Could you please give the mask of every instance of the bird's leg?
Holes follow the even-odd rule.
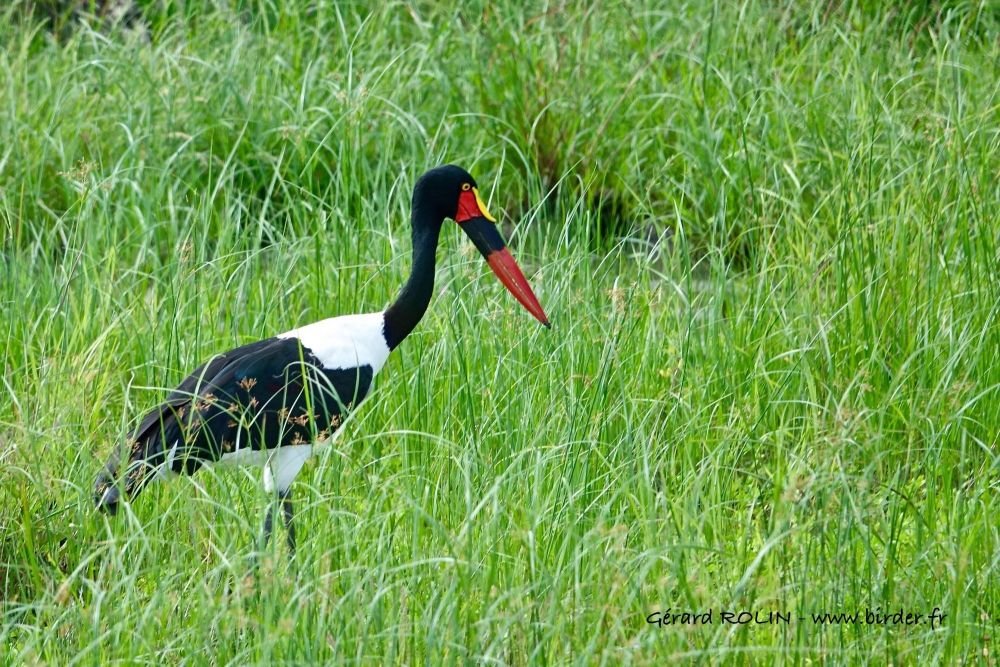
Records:
[[[273,521],[274,507],[273,503],[269,503],[265,516],[261,533],[259,550],[262,552],[266,549],[273,531]]]
[[[257,550],[251,553],[247,559],[247,563],[250,568],[256,572],[259,564],[260,555],[265,551],[273,531],[273,526],[274,504],[269,502],[265,515]]]
[[[294,515],[294,511],[292,503],[291,490],[287,490],[279,492],[279,498],[282,504],[283,519],[287,532],[287,542],[289,550],[291,556],[294,556],[296,549],[296,542],[295,529],[293,521]]]

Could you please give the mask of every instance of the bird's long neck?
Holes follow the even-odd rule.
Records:
[[[424,315],[431,299],[433,291],[437,245],[440,229],[440,221],[434,222],[423,218],[419,209],[414,209],[412,238],[413,244],[411,274],[395,300],[385,311],[384,333],[389,350],[395,349],[413,330]]]

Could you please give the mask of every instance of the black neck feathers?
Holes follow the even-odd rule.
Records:
[[[412,215],[412,264],[410,276],[394,301],[385,311],[384,335],[389,349],[393,350],[411,333],[424,315],[431,299],[433,291],[436,257],[436,252],[443,216],[435,216],[415,203]]]

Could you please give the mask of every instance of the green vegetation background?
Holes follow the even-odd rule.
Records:
[[[0,658],[10,663],[304,663],[660,664],[682,657],[718,662],[930,663],[964,661],[991,664],[1000,625],[1000,288],[1000,9],[992,2],[513,3],[368,3],[147,1],[131,28],[59,15],[17,0],[0,10],[0,596]],[[548,333],[519,310],[456,231],[446,227],[439,255],[438,293],[424,322],[388,364],[375,391],[329,452],[307,467],[298,484],[300,553],[290,566],[279,539],[258,580],[244,576],[265,498],[253,471],[196,475],[153,488],[113,522],[90,511],[92,477],[119,437],[187,371],[211,353],[330,315],[381,309],[409,270],[409,188],[424,169],[449,160],[474,172],[555,326]],[[645,623],[649,612],[666,610],[791,612],[792,623],[663,627]],[[941,628],[812,624],[809,614],[865,610],[947,613]]]

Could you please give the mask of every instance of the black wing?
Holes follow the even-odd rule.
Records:
[[[148,435],[153,427],[159,425],[171,409],[187,405],[200,391],[207,381],[213,378],[235,359],[250,355],[272,344],[278,338],[271,338],[238,347],[214,357],[197,368],[181,382],[179,386],[170,392],[164,402],[149,412],[131,434],[129,440],[135,442]]]
[[[127,443],[130,450],[121,457],[133,464],[125,482],[129,496],[137,493],[154,470],[168,461],[173,472],[193,472],[205,463],[219,460],[224,455],[248,448],[256,450],[305,444],[324,439],[337,430],[349,411],[368,395],[374,370],[368,365],[350,369],[325,370],[318,359],[295,338],[272,338],[238,348],[214,358],[197,369],[169,394],[165,402],[146,415]],[[109,461],[108,471],[117,469]]]

